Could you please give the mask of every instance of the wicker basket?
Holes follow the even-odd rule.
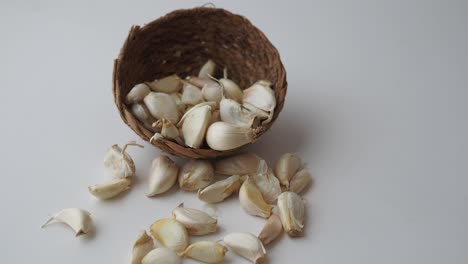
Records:
[[[176,73],[180,76],[196,75],[201,67],[208,59],[212,59],[220,68],[227,67],[229,72],[229,78],[236,82],[241,88],[247,88],[258,80],[265,79],[271,81],[276,94],[277,104],[272,121],[264,127],[264,131],[268,130],[282,110],[287,89],[286,73],[277,50],[269,41],[263,33],[249,22],[246,18],[232,13],[223,9],[202,7],[192,9],[176,10],[142,27],[133,26],[114,64],[113,79],[113,92],[116,105],[124,122],[144,140],[149,141],[153,133],[144,127],[130,112],[129,106],[125,104],[125,96],[134,85]],[[213,158],[231,154],[237,150],[221,151],[212,150],[208,148],[194,149],[178,145],[174,142],[165,140],[155,140],[151,143],[167,152],[179,156],[198,159],[203,158]]]

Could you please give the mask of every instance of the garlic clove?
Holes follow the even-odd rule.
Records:
[[[209,161],[203,160],[190,160],[182,166],[179,171],[178,178],[179,185],[181,189],[188,191],[196,191],[201,188],[203,188],[210,184],[210,183],[214,177],[214,171],[213,167]]]
[[[209,122],[210,125],[216,122],[222,121],[221,120],[220,115],[220,111],[218,110],[214,110],[211,115],[211,118]]]
[[[216,81],[209,78],[201,78],[194,76],[189,76],[191,77],[187,77],[186,80],[187,81],[191,84],[201,89],[202,88],[206,85],[213,85],[218,83]]]
[[[189,83],[185,82],[183,88],[183,90],[181,98],[181,102],[186,105],[195,105],[200,103],[204,101],[202,92],[199,88]]]
[[[42,228],[48,225],[53,221],[63,223],[67,225],[74,230],[76,236],[87,233],[91,230],[92,226],[92,220],[90,216],[90,213],[82,209],[76,208],[68,208],[60,211],[55,214],[48,219],[41,227]]]
[[[154,248],[154,242],[152,238],[145,232],[147,231],[142,231],[137,239],[134,244],[131,256],[131,264],[140,264],[142,263],[142,259]]]
[[[158,220],[151,225],[150,230],[151,234],[163,245],[168,248],[174,251],[178,254],[180,254],[184,251],[188,244],[189,240],[189,236],[184,226],[180,223],[174,219],[168,219],[162,219]]]
[[[223,91],[221,86],[217,83],[213,83],[215,84],[208,84],[204,85],[201,91],[204,99],[207,101],[214,101],[218,103],[221,101],[223,95]]]
[[[237,174],[242,175],[252,175],[256,173],[261,159],[256,155],[252,153],[243,153],[245,154],[240,154],[219,160],[215,162],[215,172],[219,174],[228,175],[233,175]]]
[[[188,257],[201,262],[206,263],[218,263],[223,262],[225,254],[228,251],[227,248],[219,243],[210,241],[202,241],[194,243],[188,246],[182,254],[182,256]]]
[[[269,121],[272,118],[276,104],[276,100],[274,91],[271,87],[271,82],[262,80],[257,82],[250,87],[243,91],[243,102],[254,106],[260,109],[269,113]]]
[[[131,182],[130,178],[117,178],[105,183],[91,186],[88,187],[89,192],[94,196],[99,199],[108,199],[112,198],[129,189],[130,189],[131,183]]]
[[[223,238],[224,243],[233,251],[237,254],[249,260],[253,263],[262,263],[266,257],[266,251],[262,243],[255,235],[248,233],[239,233],[238,232],[229,234]]]
[[[204,106],[210,106],[212,109],[216,108],[216,102],[203,102],[189,107],[188,106],[187,110],[181,118],[177,124],[177,127],[181,127],[187,116],[192,115],[192,112],[199,108],[203,107]]]
[[[275,165],[275,174],[276,176],[279,180],[281,184],[287,187],[289,187],[289,182],[290,180],[293,176],[300,168],[302,164],[302,162],[300,158],[296,155],[291,153],[285,153],[278,159]]]
[[[158,131],[152,127],[151,124],[156,121],[155,120],[153,116],[149,113],[149,111],[144,104],[137,103],[131,105],[131,109],[130,110],[133,115],[149,130],[153,132],[154,132]]]
[[[238,127],[234,125],[224,122],[217,122],[210,125],[207,131],[206,136],[206,141],[210,148],[221,151],[234,149],[250,143],[255,141],[258,135],[258,130],[245,127]]]
[[[220,103],[220,116],[222,121],[240,127],[252,127],[255,120],[255,116],[251,114],[248,110],[244,109],[241,104],[240,104],[234,100],[226,98],[223,98]]]
[[[312,181],[312,177],[307,169],[303,168],[294,174],[294,175],[291,179],[289,185],[289,191],[294,192],[298,194],[302,192],[310,183]]]
[[[169,94],[172,93],[176,93],[180,91],[182,87],[182,81],[178,76],[174,74],[152,82],[151,83],[147,83],[150,88],[155,92],[160,92]]]
[[[217,228],[217,220],[208,214],[200,210],[189,208],[185,208],[182,202],[177,208],[175,208],[172,212],[173,217],[186,228],[188,233],[191,235],[204,235],[216,232]]]
[[[150,93],[151,91],[149,87],[146,84],[142,83],[134,86],[127,95],[126,98],[126,102],[129,104],[138,103],[142,101],[146,95]]]
[[[200,78],[209,78],[209,76],[213,76],[216,68],[216,65],[214,61],[210,60],[208,60],[201,68],[199,73],[198,76]]]
[[[272,213],[273,207],[266,203],[261,193],[258,188],[255,184],[251,177],[248,177],[244,182],[241,187],[239,191],[239,199],[241,206],[248,214],[265,218],[268,218]]]
[[[301,236],[303,231],[305,214],[305,204],[301,197],[297,194],[293,192],[283,192],[278,198],[278,210],[283,227],[286,232],[292,237]]]
[[[217,203],[221,202],[231,195],[235,192],[238,191],[242,183],[242,181],[239,175],[234,175],[232,176],[220,181],[218,181],[198,191],[198,198],[203,201],[207,203]]]
[[[281,189],[279,181],[275,176],[264,160],[261,160],[256,175],[252,176],[253,181],[258,188],[262,195],[266,203],[272,204],[276,201],[277,197],[281,194]]]
[[[175,183],[177,179],[178,169],[177,165],[168,157],[163,154],[152,161],[152,165],[150,171],[149,183],[148,187],[147,196],[152,196],[163,193],[169,190]]]
[[[113,177],[118,178],[131,177],[135,175],[136,169],[133,160],[130,156],[126,151],[128,146],[137,146],[143,148],[144,146],[138,144],[137,145],[135,141],[131,141],[124,145],[122,149],[116,144],[112,145],[107,151],[104,158],[104,166],[110,173]]]
[[[205,136],[211,117],[212,107],[208,105],[202,105],[204,106],[197,107],[188,112],[187,113],[182,124],[182,131],[184,139],[186,145],[192,148],[200,148],[204,141]]]
[[[265,225],[262,230],[258,236],[258,237],[264,246],[270,243],[280,235],[283,230],[282,223],[280,219],[276,214],[272,214],[268,219]]]
[[[239,86],[233,81],[229,79],[225,78],[223,78],[219,80],[219,81],[221,85],[224,89],[223,88],[224,96],[227,98],[237,101],[238,103],[242,103],[243,93]]]
[[[182,94],[180,93],[171,93],[170,95],[174,100],[180,112],[183,113],[186,111],[186,105],[183,103],[182,102],[181,97],[182,99]]]
[[[167,139],[175,141],[179,144],[182,145],[184,144],[182,139],[180,137],[178,128],[168,120],[164,118],[160,120],[159,120],[154,123],[153,122],[153,127],[160,127],[161,129],[161,136],[162,136]]]
[[[156,248],[151,251],[142,259],[141,264],[182,264],[182,259],[173,251],[167,248]]]
[[[150,113],[154,118],[159,119],[166,118],[174,124],[178,122],[180,118],[180,114],[177,105],[172,97],[168,94],[151,92],[144,98],[144,102]]]
[[[255,116],[258,120],[262,120],[262,124],[266,124],[270,122],[272,117],[269,113],[262,110],[248,103],[243,103],[242,105],[243,109],[244,109],[250,113],[250,115]]]

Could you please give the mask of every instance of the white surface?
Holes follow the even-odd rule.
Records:
[[[265,157],[270,163],[284,151],[298,152],[308,164],[317,183],[306,195],[308,210],[306,237],[293,240],[286,236],[269,248],[270,263],[310,263],[352,263],[367,264],[422,263],[468,263],[468,190],[468,127],[467,122],[468,100],[468,3],[463,1],[325,1],[215,1],[217,5],[246,16],[265,33],[279,50],[288,73],[289,90],[284,110],[270,132],[250,149]],[[132,24],[144,24],[176,8],[200,5],[205,1],[142,1],[135,3],[116,1],[1,1],[0,6],[0,28],[2,35],[0,46],[0,78],[2,97],[1,157],[2,187],[0,194],[2,263],[127,263],[131,246],[139,231],[149,226],[155,219],[168,216],[172,208],[183,200],[188,206],[203,207],[193,194],[178,191],[151,199],[144,197],[146,175],[151,159],[161,153],[147,144],[144,150],[130,149],[139,171],[139,183],[127,195],[115,201],[99,202],[87,193],[87,185],[105,181],[102,159],[107,146],[137,138],[118,116],[111,94],[112,64]],[[60,225],[52,225],[43,230],[39,228],[49,214],[66,207],[82,207],[92,212],[97,228],[95,236],[75,238],[71,231]],[[217,206],[222,231],[208,239],[216,239],[229,231],[259,232],[263,220],[246,215],[239,207],[236,198]],[[229,263],[246,263],[229,252]]]

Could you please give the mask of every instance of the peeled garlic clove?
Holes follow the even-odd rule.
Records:
[[[200,210],[189,208],[185,208],[182,202],[177,208],[175,208],[172,212],[173,217],[186,228],[188,233],[191,235],[204,235],[215,232],[217,229],[217,219],[213,218],[208,214]]]
[[[108,150],[105,155],[104,160],[104,166],[110,173],[113,177],[118,178],[130,177],[134,176],[136,171],[134,163],[132,159],[126,152],[127,146],[137,146],[143,149],[143,146],[138,144],[134,141],[132,141],[124,145],[122,149],[116,144],[112,145]]]
[[[209,77],[214,75],[215,70],[216,66],[215,62],[211,60],[208,60],[202,67],[198,75],[199,78],[209,78]]]
[[[178,122],[180,118],[180,114],[177,105],[171,95],[163,93],[159,93],[151,92],[144,99],[145,104],[152,116],[158,119],[166,118],[174,124]]]
[[[76,236],[87,233],[91,230],[92,224],[92,220],[90,216],[90,213],[82,209],[76,208],[69,208],[60,211],[55,214],[48,219],[41,227],[42,229],[49,224],[54,221],[63,223],[67,225],[74,230]]]
[[[184,226],[180,223],[174,219],[160,219],[153,223],[150,228],[151,234],[163,245],[179,254],[183,252],[187,246],[189,241],[189,236]]]
[[[304,226],[305,208],[305,204],[301,197],[297,194],[293,192],[283,192],[278,198],[278,209],[281,221],[284,229],[289,235],[294,237],[302,235],[302,231]]]
[[[163,193],[169,190],[175,183],[177,179],[178,169],[177,165],[168,157],[164,155],[158,157],[153,160],[152,165],[150,172],[149,183],[148,187],[147,196],[152,196]]]
[[[147,231],[142,231],[134,244],[131,257],[131,264],[140,264],[142,263],[142,259],[154,248],[154,244],[153,239],[145,232]]]
[[[300,168],[302,164],[302,162],[300,158],[296,155],[291,153],[285,153],[278,159],[275,165],[275,174],[276,176],[279,180],[281,184],[287,187],[289,187],[289,182],[290,180],[293,176]]]
[[[243,91],[243,103],[250,104],[260,109],[269,113],[269,121],[272,118],[276,104],[276,100],[274,91],[270,88],[271,84],[269,81],[262,81],[264,80],[256,82],[254,85]]]
[[[242,107],[243,106],[234,100],[226,98],[223,98],[220,103],[220,116],[222,121],[236,126],[243,127],[251,127],[255,120],[255,116],[250,114],[250,112]]]
[[[181,96],[182,98],[182,94],[180,93],[172,93],[171,96],[174,100],[180,112],[183,113],[186,111],[186,107],[184,103],[182,103]]]
[[[216,102],[204,102],[188,107],[187,110],[181,118],[177,124],[177,128],[178,126],[180,128],[187,117],[187,116],[192,115],[192,112],[199,108],[200,108],[204,106],[209,106],[213,109],[212,110],[216,107]]]
[[[170,249],[166,248],[156,248],[151,251],[142,259],[141,264],[182,264],[182,260],[175,252]]]
[[[281,193],[281,189],[279,181],[275,176],[264,160],[261,160],[257,171],[256,175],[252,176],[253,181],[258,188],[262,195],[262,196],[267,203],[271,204],[275,202],[277,198]]]
[[[201,241],[190,245],[187,248],[182,254],[182,256],[188,257],[204,263],[218,263],[222,262],[227,251],[229,250],[225,247],[219,243],[210,241]]]
[[[225,236],[223,240],[226,245],[233,251],[237,254],[249,260],[253,263],[262,263],[266,256],[266,251],[262,243],[255,235],[248,233],[232,233],[226,236]]]
[[[199,88],[189,83],[184,83],[182,95],[181,100],[182,103],[186,105],[195,105],[204,101],[202,92]]]
[[[242,175],[252,175],[257,172],[258,167],[261,159],[256,155],[252,153],[243,153],[245,154],[240,154],[219,160],[215,162],[215,172],[219,174],[228,175],[233,175],[237,174]]]
[[[268,219],[265,225],[262,230],[258,236],[258,237],[264,246],[270,243],[280,235],[283,229],[282,224],[280,219],[276,214],[272,214]]]
[[[149,113],[149,111],[144,104],[137,103],[131,105],[131,109],[130,110],[135,117],[149,130],[156,133],[156,129],[154,129],[151,125],[155,120],[153,116]]]
[[[108,199],[112,198],[129,189],[130,189],[131,184],[131,180],[128,178],[117,178],[119,179],[114,179],[108,182],[91,186],[88,187],[89,192],[94,196],[99,199]]]
[[[187,191],[196,191],[201,188],[203,188],[210,184],[210,183],[214,177],[214,171],[213,167],[209,161],[203,160],[190,160],[182,166],[179,171],[178,180],[180,188]]]
[[[302,192],[310,183],[312,179],[312,178],[308,170],[304,168],[295,173],[293,177],[291,179],[289,185],[289,191],[294,192],[298,194]]]
[[[272,213],[273,207],[266,203],[261,193],[253,181],[249,176],[244,182],[241,187],[239,193],[239,198],[241,206],[247,213],[255,216],[259,216],[264,218],[268,218]]]
[[[226,78],[223,78],[219,80],[219,81],[221,85],[224,89],[224,95],[225,97],[236,101],[240,103],[242,102],[243,95],[242,91],[238,85],[234,82],[233,81]]]
[[[209,78],[201,78],[195,76],[191,76],[186,78],[186,80],[191,84],[201,89],[203,87],[206,85],[210,85],[217,84],[217,82],[216,81]]]
[[[206,136],[206,141],[210,148],[221,151],[234,149],[253,142],[257,138],[258,134],[258,130],[245,127],[238,127],[234,125],[224,122],[217,122],[210,125],[207,131]]]
[[[192,109],[184,116],[184,120],[182,124],[182,131],[184,139],[186,145],[192,148],[200,148],[204,141],[205,136],[211,117],[212,107],[208,105],[204,105],[199,107],[195,107]]]
[[[159,127],[161,127],[161,133],[160,133],[164,138],[175,141],[180,144],[182,145],[183,143],[182,139],[180,137],[178,128],[174,125],[168,120],[163,118],[163,119],[157,121],[153,124],[153,128],[154,126]]]
[[[207,101],[214,101],[218,103],[221,101],[223,93],[223,91],[220,85],[216,83],[214,84],[208,84],[204,86],[203,87],[201,91],[204,99]]]
[[[146,84],[142,83],[134,86],[127,95],[126,98],[126,102],[129,104],[138,103],[142,101],[146,95],[150,93],[151,91],[149,87]]]
[[[203,201],[209,203],[216,203],[221,202],[231,195],[235,192],[238,191],[242,183],[240,176],[234,175],[230,177],[220,181],[214,183],[204,188],[199,190],[198,194],[198,198]]]
[[[174,74],[152,82],[148,84],[153,91],[158,92],[169,93],[167,94],[179,92],[182,87],[182,81],[178,76]]]

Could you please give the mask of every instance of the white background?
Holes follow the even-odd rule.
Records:
[[[468,263],[468,139],[468,47],[468,3],[464,1],[264,1],[215,1],[216,5],[246,16],[265,33],[279,50],[288,73],[289,89],[284,110],[271,130],[256,144],[249,149],[264,157],[270,164],[283,152],[298,152],[314,175],[315,185],[304,195],[308,202],[305,238],[293,239],[285,236],[268,248],[269,263],[316,263],[325,264],[348,263],[368,264],[421,263]],[[116,110],[111,93],[111,76],[113,62],[132,24],[144,24],[175,9],[202,5],[205,1],[0,1],[0,73],[2,122],[0,132],[2,146],[0,150],[2,189],[0,193],[1,225],[0,245],[3,263],[128,263],[130,248],[139,231],[148,227],[156,219],[169,216],[171,209],[182,201],[191,207],[206,208],[193,194],[175,190],[151,199],[144,197],[149,162],[161,152],[145,143],[146,149],[130,149],[138,169],[138,183],[128,194],[116,200],[101,202],[88,194],[86,186],[105,181],[102,158],[109,145],[139,138],[122,122]],[[67,207],[80,207],[89,210],[95,219],[96,231],[94,235],[75,238],[70,230],[59,224],[41,230],[40,226],[51,213]],[[231,230],[258,233],[264,221],[244,213],[235,198],[217,206],[221,231],[206,239],[217,239]],[[229,252],[227,263],[246,263]]]

